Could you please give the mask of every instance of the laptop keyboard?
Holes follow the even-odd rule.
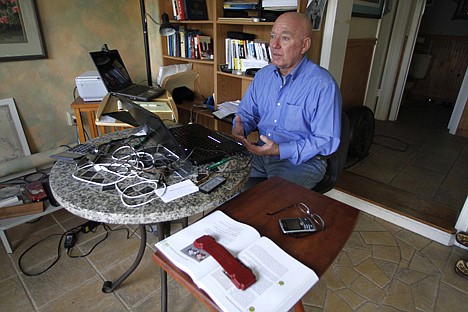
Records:
[[[192,135],[183,127],[175,127],[170,129],[171,132],[179,143],[183,146],[189,148],[190,152],[193,150],[193,153],[204,156],[211,156],[219,154],[219,148],[217,144],[213,142],[208,139],[204,139],[204,138]]]
[[[146,91],[147,91],[148,87],[147,86],[139,85],[135,85],[129,88],[130,89],[125,90],[125,92],[133,95],[138,95]]]

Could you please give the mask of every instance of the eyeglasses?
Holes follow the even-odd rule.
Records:
[[[325,224],[323,219],[322,219],[320,215],[312,213],[311,212],[310,208],[304,203],[303,202],[299,202],[299,203],[294,204],[280,209],[280,210],[273,212],[267,212],[267,215],[274,215],[281,212],[294,207],[299,208],[301,212],[302,212],[310,217],[317,226],[318,230],[322,230],[325,228]]]

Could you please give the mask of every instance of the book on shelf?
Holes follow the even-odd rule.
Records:
[[[262,3],[262,8],[269,9],[276,9],[283,10],[281,9],[293,10],[297,9],[298,1],[296,0],[263,0]]]
[[[258,1],[252,0],[227,0],[223,2],[223,9],[228,10],[252,10],[257,8]]]
[[[247,18],[258,17],[258,5],[259,1],[251,0],[227,0],[223,2],[223,7],[224,17],[237,18]]]
[[[208,14],[206,0],[183,0],[185,9],[185,15],[186,19],[191,20],[208,20]]]
[[[169,56],[179,57],[195,59],[202,59],[213,60],[213,52],[212,37],[204,35],[197,29],[189,29],[182,25],[177,28],[176,26],[176,33],[171,35],[167,37],[167,48]]]
[[[181,48],[180,49],[180,57],[187,57],[186,52],[186,34],[185,27],[181,26],[180,25],[179,32],[179,39]]]
[[[252,18],[236,17],[218,17],[218,21],[223,22],[221,21],[228,22],[251,22],[252,20]]]
[[[208,20],[208,14],[206,0],[172,0],[172,8],[173,12],[174,20]]]
[[[216,304],[224,311],[286,311],[293,307],[318,280],[315,272],[292,257],[267,237],[261,237],[257,230],[250,226],[234,220],[220,211],[215,211],[192,225],[157,243],[156,247],[174,264],[189,275],[197,286],[205,291]],[[256,282],[245,290],[239,290],[224,272],[220,264],[205,252],[194,247],[192,242],[204,235],[210,235],[255,274]]]
[[[178,12],[177,19],[180,20],[185,20],[186,18],[185,11],[186,13],[185,5],[185,1],[181,0],[177,0],[177,14]]]
[[[210,36],[200,35],[198,35],[198,47],[200,59],[212,59],[214,58],[213,51],[212,40]]]
[[[267,65],[272,60],[268,43],[257,39],[251,40],[246,40],[231,38],[225,38],[225,59],[228,69],[235,71],[244,72],[250,68],[261,68]],[[239,34],[233,37],[239,38]]]
[[[255,34],[248,33],[242,32],[232,31],[228,31],[227,33],[227,37],[233,39],[250,40],[254,40],[255,38]]]

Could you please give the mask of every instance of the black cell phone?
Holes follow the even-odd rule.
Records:
[[[224,177],[220,176],[214,176],[214,177],[205,182],[201,185],[199,186],[199,190],[204,193],[208,193],[215,189],[217,187],[225,182],[226,180]]]
[[[284,218],[279,220],[279,224],[282,231],[286,234],[308,233],[317,231],[317,230],[314,223],[310,218],[304,217],[300,217],[296,218]]]
[[[82,158],[86,155],[69,152],[65,151],[54,155],[49,156],[52,158],[67,161],[74,161]]]

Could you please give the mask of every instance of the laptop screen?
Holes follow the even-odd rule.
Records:
[[[119,50],[109,50],[108,52],[102,51],[90,52],[90,55],[100,75],[100,76],[109,92],[116,92],[122,90],[127,87],[133,84],[133,83],[123,62],[118,51]]]
[[[187,155],[184,150],[179,143],[166,126],[159,116],[156,115],[137,104],[122,96],[116,95],[116,96],[124,105],[128,111],[135,120],[140,126],[144,126],[148,136],[155,140],[157,143],[162,145],[169,150],[178,156],[182,159],[186,159]]]

